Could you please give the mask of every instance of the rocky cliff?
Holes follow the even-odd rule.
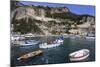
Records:
[[[65,7],[51,7],[35,6],[19,6],[19,7],[15,9],[12,11],[11,12],[11,23],[12,23],[14,28],[13,31],[14,32],[21,32],[22,34],[25,33],[41,34],[43,35],[50,34],[65,34],[74,33],[70,30],[78,30],[77,32],[77,34],[81,34],[79,33],[85,29],[84,33],[85,31],[85,33],[90,31],[89,29],[90,27],[94,29],[95,27],[95,18],[94,16],[86,15],[79,15],[72,13],[71,13],[69,9]],[[80,26],[84,26],[86,23],[90,25],[87,26],[86,24],[87,27],[78,27]],[[80,32],[79,30],[80,28],[81,30]],[[95,31],[93,30],[92,30],[93,32]]]

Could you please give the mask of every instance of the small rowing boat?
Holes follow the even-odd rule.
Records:
[[[21,56],[22,57],[17,58],[17,60],[25,60],[29,58],[37,56],[43,53],[43,51],[41,50],[36,50],[38,51],[34,51]]]
[[[80,50],[73,52],[69,54],[70,60],[71,61],[80,61],[84,60],[89,56],[90,52],[88,49],[83,49],[81,50]]]

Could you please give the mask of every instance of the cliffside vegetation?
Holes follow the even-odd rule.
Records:
[[[13,24],[13,32],[20,32],[22,34],[30,33],[37,34],[45,34],[45,31],[47,31],[47,32],[52,34],[56,34],[60,32],[66,33],[68,34],[70,33],[69,30],[72,29],[72,25],[76,26],[73,28],[76,29],[77,29],[77,25],[83,24],[89,20],[90,23],[90,24],[95,22],[95,17],[90,15],[78,15],[71,12],[70,11],[66,6],[66,8],[64,7],[54,7],[44,6],[46,7],[42,6],[26,5],[19,3],[21,2],[17,2],[13,1],[15,2],[11,3],[11,12],[15,11],[15,14],[14,12],[13,17],[11,21],[11,24]],[[24,18],[18,19],[16,18],[20,17],[22,16]],[[35,17],[37,17],[41,18],[43,19],[36,19]],[[25,10],[28,8],[32,8],[28,10],[29,11]],[[25,12],[25,15],[21,15],[24,12]],[[41,17],[41,15],[45,17],[43,18]],[[29,15],[26,14],[31,14],[31,16]],[[51,19],[52,20],[47,20],[47,19]],[[20,16],[18,16],[18,12],[19,14]],[[44,19],[47,21],[42,20]],[[23,7],[25,9],[22,9]],[[18,9],[20,10],[15,10]],[[22,8],[20,8],[21,6]],[[36,16],[34,17],[32,16]],[[65,11],[62,11],[63,10]],[[21,12],[22,10],[22,13]],[[89,19],[88,18],[89,16]],[[58,21],[60,22],[57,22]]]

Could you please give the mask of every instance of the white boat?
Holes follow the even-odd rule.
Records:
[[[20,36],[16,35],[17,36],[11,36],[11,40],[14,41],[24,40],[26,38],[24,36]]]
[[[51,48],[59,46],[64,43],[62,42],[65,41],[61,39],[57,39],[53,42],[55,43],[47,44],[49,43],[43,43],[39,45],[39,48]]]
[[[64,40],[62,39],[56,39],[56,42],[60,44],[63,44]]]
[[[58,44],[52,44],[42,43],[44,44],[40,44],[39,48],[51,48],[59,46],[61,44],[56,43]]]
[[[32,43],[27,43],[29,44],[24,43],[26,44],[19,44],[22,46],[33,45]]]
[[[79,50],[69,54],[70,61],[80,61],[84,60],[89,56],[90,52],[88,49],[81,49],[83,50]]]
[[[28,41],[23,42],[25,43],[19,44],[23,46],[30,45],[34,45],[39,43],[39,41],[34,40],[30,40]]]
[[[86,37],[86,39],[93,39],[94,41],[95,37]]]

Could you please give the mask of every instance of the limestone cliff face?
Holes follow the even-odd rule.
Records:
[[[75,31],[78,26],[85,26],[83,27],[89,28],[91,25],[91,28],[96,28],[92,26],[96,25],[95,24],[95,18],[94,16],[86,15],[79,15],[71,13],[69,9],[64,7],[45,7],[31,6],[33,7],[27,6],[22,6],[15,9],[16,10],[11,11],[11,21],[14,26],[15,31],[14,29],[14,31],[17,32],[30,33],[30,32],[34,34],[34,33],[39,34],[58,34],[63,33],[61,34],[66,34],[68,33],[70,29],[75,28]],[[88,29],[87,30],[84,32],[88,32]],[[79,29],[81,27],[77,28]],[[49,15],[51,16],[46,16]],[[88,24],[87,26],[85,25]],[[75,27],[70,27],[73,26]]]
[[[18,8],[13,11],[12,12],[11,16],[14,17],[15,15],[15,19],[21,19],[26,17],[30,17],[30,18],[38,15],[38,16],[42,15],[40,14],[42,11],[43,10],[39,11],[41,10],[36,10],[32,8],[31,8],[22,7]]]
[[[95,18],[92,16],[90,16],[86,15],[88,16],[83,16],[81,20],[79,21],[82,22],[87,22],[91,24],[95,24]]]
[[[15,17],[16,19],[20,19],[25,17],[34,17],[34,16],[41,16],[42,17],[46,15],[46,12],[49,12],[50,14],[54,14],[54,13],[66,13],[66,12],[69,12],[69,9],[65,7],[60,7],[60,8],[56,7],[55,8],[48,8],[48,7],[40,8],[40,7],[20,7],[11,12],[11,17],[14,17],[15,14],[16,14],[16,17]],[[16,14],[17,13],[17,14]]]

